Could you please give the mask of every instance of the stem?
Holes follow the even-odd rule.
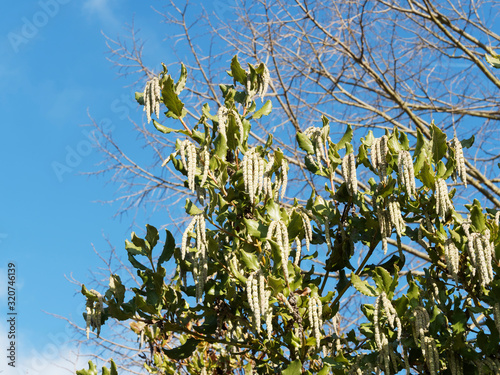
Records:
[[[179,118],[180,122],[181,122],[185,129],[189,134],[190,135],[192,135],[192,132],[186,124],[182,118]]]

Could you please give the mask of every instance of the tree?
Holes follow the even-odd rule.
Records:
[[[257,98],[264,98],[270,82],[270,71],[264,63],[243,68],[235,55],[228,71],[233,83],[220,85],[223,100],[215,111],[205,104],[194,127],[185,120],[191,112],[179,98],[187,83],[187,70],[183,64],[179,80],[175,81],[166,68],[147,82],[144,92],[135,94],[156,130],[172,138],[176,149],[162,163],[172,165],[185,188],[197,196],[197,203],[188,198],[184,209],[191,219],[180,242],[166,229],[163,248],[158,250],[160,235],[155,227],[148,225],[143,239],[134,233],[125,245],[130,263],[143,283],[128,290],[118,275],[110,275],[108,291],[101,293],[81,287],[87,299],[86,328],[98,331],[108,318],[131,321],[130,328],[150,351],[144,366],[152,373],[178,374],[253,373],[314,374],[405,373],[496,374],[500,366],[500,279],[498,275],[500,252],[499,224],[500,210],[483,207],[477,198],[465,205],[463,214],[454,201],[456,189],[448,190],[450,179],[465,184],[471,180],[463,150],[473,146],[474,137],[460,142],[456,136],[449,138],[434,121],[424,131],[417,127],[415,144],[396,126],[377,137],[371,130],[356,143],[352,127],[347,124],[343,135],[332,141],[328,117],[322,116],[322,125],[296,132],[296,142],[305,155],[300,164],[325,184],[323,191],[311,186],[306,202],[284,200],[287,188],[294,196],[301,186],[288,185],[289,159],[280,148],[274,148],[271,134],[262,146],[249,145],[251,130],[262,116],[271,116],[271,99],[259,105]],[[363,295],[362,318],[352,329],[338,330],[343,298]],[[406,254],[415,243],[422,247],[428,260],[423,273],[413,273]],[[165,106],[169,127],[160,123],[160,105]],[[315,259],[322,260],[326,274],[315,273]],[[93,363],[79,374],[97,374]],[[390,258],[386,257],[389,241],[397,248]],[[166,279],[166,267],[175,269],[174,278]],[[362,257],[357,266],[355,253]],[[357,179],[363,174],[367,184]],[[117,373],[115,368],[102,373]]]
[[[404,3],[388,1],[344,1],[333,5],[324,1],[290,3],[278,1],[238,2],[216,14],[193,12],[200,7],[179,6],[177,0],[159,14],[165,22],[165,33],[174,36],[167,41],[169,50],[181,44],[189,46],[191,55],[184,50],[178,51],[189,69],[191,85],[180,96],[190,111],[185,121],[198,121],[204,101],[214,107],[221,105],[217,82],[227,82],[224,71],[228,54],[217,52],[231,49],[244,62],[266,61],[272,76],[270,97],[274,106],[272,116],[255,121],[250,133],[251,143],[264,145],[270,132],[274,137],[273,149],[281,148],[291,167],[289,175],[295,187],[293,194],[304,204],[313,185],[320,194],[325,194],[323,178],[307,172],[302,151],[296,147],[294,128],[304,130],[312,124],[318,124],[323,114],[331,120],[331,138],[339,140],[347,124],[352,124],[356,134],[353,143],[372,129],[377,138],[395,126],[407,135],[411,146],[417,145],[416,128],[420,125],[429,130],[432,118],[447,135],[466,139],[475,136],[475,143],[464,151],[468,165],[468,187],[456,185],[455,203],[467,203],[476,198],[484,205],[498,206],[498,178],[496,166],[498,155],[498,78],[484,61],[484,53],[495,54],[490,46],[499,44],[494,22],[498,9],[495,3],[482,2],[410,1]],[[134,122],[134,128],[150,154],[151,164],[142,163],[129,155],[123,146],[104,131],[99,146],[105,157],[102,173],[109,172],[124,193],[116,198],[124,203],[119,213],[138,207],[168,211],[187,193],[171,165],[161,168],[164,157],[175,150],[174,138]],[[132,26],[131,41],[108,39],[111,57],[123,75],[130,75],[143,90],[142,80],[152,78],[156,73],[142,57],[143,43]],[[402,244],[409,269],[420,273],[429,259],[425,248],[414,242]],[[346,298],[342,305],[340,331],[347,332],[360,317],[359,298]],[[119,354],[131,360],[120,364],[129,369],[141,353],[127,344],[127,351]],[[182,234],[185,226],[176,214],[174,223]],[[389,239],[389,255],[397,251],[395,240]],[[114,346],[105,341],[100,345],[103,352]],[[361,172],[357,180],[367,185],[367,180]],[[336,184],[343,183],[338,174],[332,178]],[[137,278],[132,270],[124,270],[133,278]],[[356,254],[362,259],[364,253],[361,248]],[[429,141],[429,134],[421,130],[425,139]],[[108,285],[93,286],[99,291]],[[294,201],[284,197],[289,205]],[[337,271],[329,274],[338,278]]]

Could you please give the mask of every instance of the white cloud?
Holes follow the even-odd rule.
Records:
[[[103,22],[108,27],[114,28],[119,27],[119,22],[115,14],[112,9],[113,4],[116,1],[112,0],[86,0],[83,4],[83,8],[84,12],[91,16],[97,16],[101,22]]]
[[[61,332],[49,336],[47,342],[42,347],[36,348],[32,347],[26,337],[17,335],[15,339],[15,367],[8,366],[10,359],[3,354],[0,358],[0,368],[3,370],[2,375],[40,375],[44,374],[59,375],[66,375],[75,374],[77,370],[88,368],[87,361],[87,357],[78,352],[78,348],[74,346],[68,332]],[[9,354],[10,343],[7,334],[0,335],[0,347]],[[0,332],[8,332],[6,323],[0,323]]]

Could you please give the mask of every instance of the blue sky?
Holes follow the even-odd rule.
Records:
[[[91,245],[101,251],[109,250],[103,234],[121,251],[124,240],[130,236],[132,217],[112,218],[118,207],[94,202],[112,198],[116,186],[106,183],[106,178],[89,178],[79,173],[95,170],[94,164],[100,160],[82,125],[90,123],[87,110],[96,121],[107,121],[115,137],[125,137],[132,132],[127,115],[141,122],[142,113],[133,101],[133,89],[124,87],[131,82],[119,78],[107,59],[104,32],[111,37],[126,36],[124,25],[133,21],[147,41],[145,52],[149,59],[168,60],[168,47],[162,44],[160,18],[150,6],[162,7],[161,1],[73,0],[43,0],[39,1],[2,2],[0,6],[0,110],[2,114],[0,160],[1,188],[0,201],[0,357],[0,367],[6,374],[70,373],[59,367],[72,367],[63,359],[68,359],[71,346],[71,335],[65,322],[48,315],[44,311],[80,320],[84,301],[77,292],[77,286],[68,282],[64,275],[86,282],[90,276],[89,270],[101,264]],[[8,261],[16,264],[17,358],[15,371],[6,365],[7,269]],[[135,222],[146,224],[146,219],[139,216]]]

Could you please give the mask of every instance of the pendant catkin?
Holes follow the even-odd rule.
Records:
[[[226,133],[228,120],[228,110],[225,106],[221,106],[218,110],[217,117],[218,115],[218,130],[220,135],[227,141],[227,137]]]
[[[371,155],[372,165],[379,175],[381,180],[385,182],[387,178],[387,168],[388,164],[387,163],[386,156],[389,150],[388,147],[388,140],[386,134],[380,138],[374,139],[371,149]]]
[[[309,298],[309,311],[308,309],[309,316],[309,320],[316,342],[316,348],[318,349],[320,348],[321,334],[320,330],[321,330],[323,324],[322,319],[322,304],[318,296],[314,295]]]
[[[445,259],[447,264],[447,268],[449,273],[457,283],[459,280],[457,275],[459,268],[459,251],[450,237],[444,244],[444,249]]]
[[[440,179],[436,179],[435,186],[436,209],[436,213],[443,219],[448,215],[448,213],[454,209],[450,199],[449,198],[448,188],[446,182],[442,179],[438,178]]]
[[[398,169],[400,180],[409,198],[410,197],[416,197],[416,186],[414,173],[414,169],[412,159],[410,153],[407,151],[401,151],[398,156]]]
[[[265,170],[264,165],[265,163],[262,157],[260,156],[255,148],[251,148],[244,156],[242,161],[243,177],[244,182],[245,190],[249,195],[251,202],[255,203],[256,196],[260,194],[264,188],[264,172]]]
[[[161,97],[161,91],[158,78],[154,77],[147,82],[143,93],[144,107],[144,111],[146,112],[148,123],[151,122],[151,114],[155,113],[157,118],[159,118],[160,101]]]
[[[344,156],[342,160],[342,174],[346,183],[346,185],[350,195],[354,197],[357,195],[357,179],[356,172],[355,157],[353,153],[351,153]]]
[[[261,330],[261,316],[265,319],[268,338],[270,338],[272,333],[272,310],[269,305],[269,301],[271,293],[265,289],[265,278],[261,270],[259,270],[250,274],[247,279],[246,286],[247,297],[253,316],[252,320],[254,328],[258,334]]]
[[[266,94],[271,80],[270,73],[266,65],[264,65],[264,70],[261,77],[261,81],[259,83],[259,87],[258,94],[263,102],[264,95]]]
[[[467,187],[467,172],[465,162],[465,158],[463,152],[462,144],[461,143],[456,136],[453,139],[453,144],[455,153],[456,169],[456,173],[460,178],[464,184],[465,187]]]

